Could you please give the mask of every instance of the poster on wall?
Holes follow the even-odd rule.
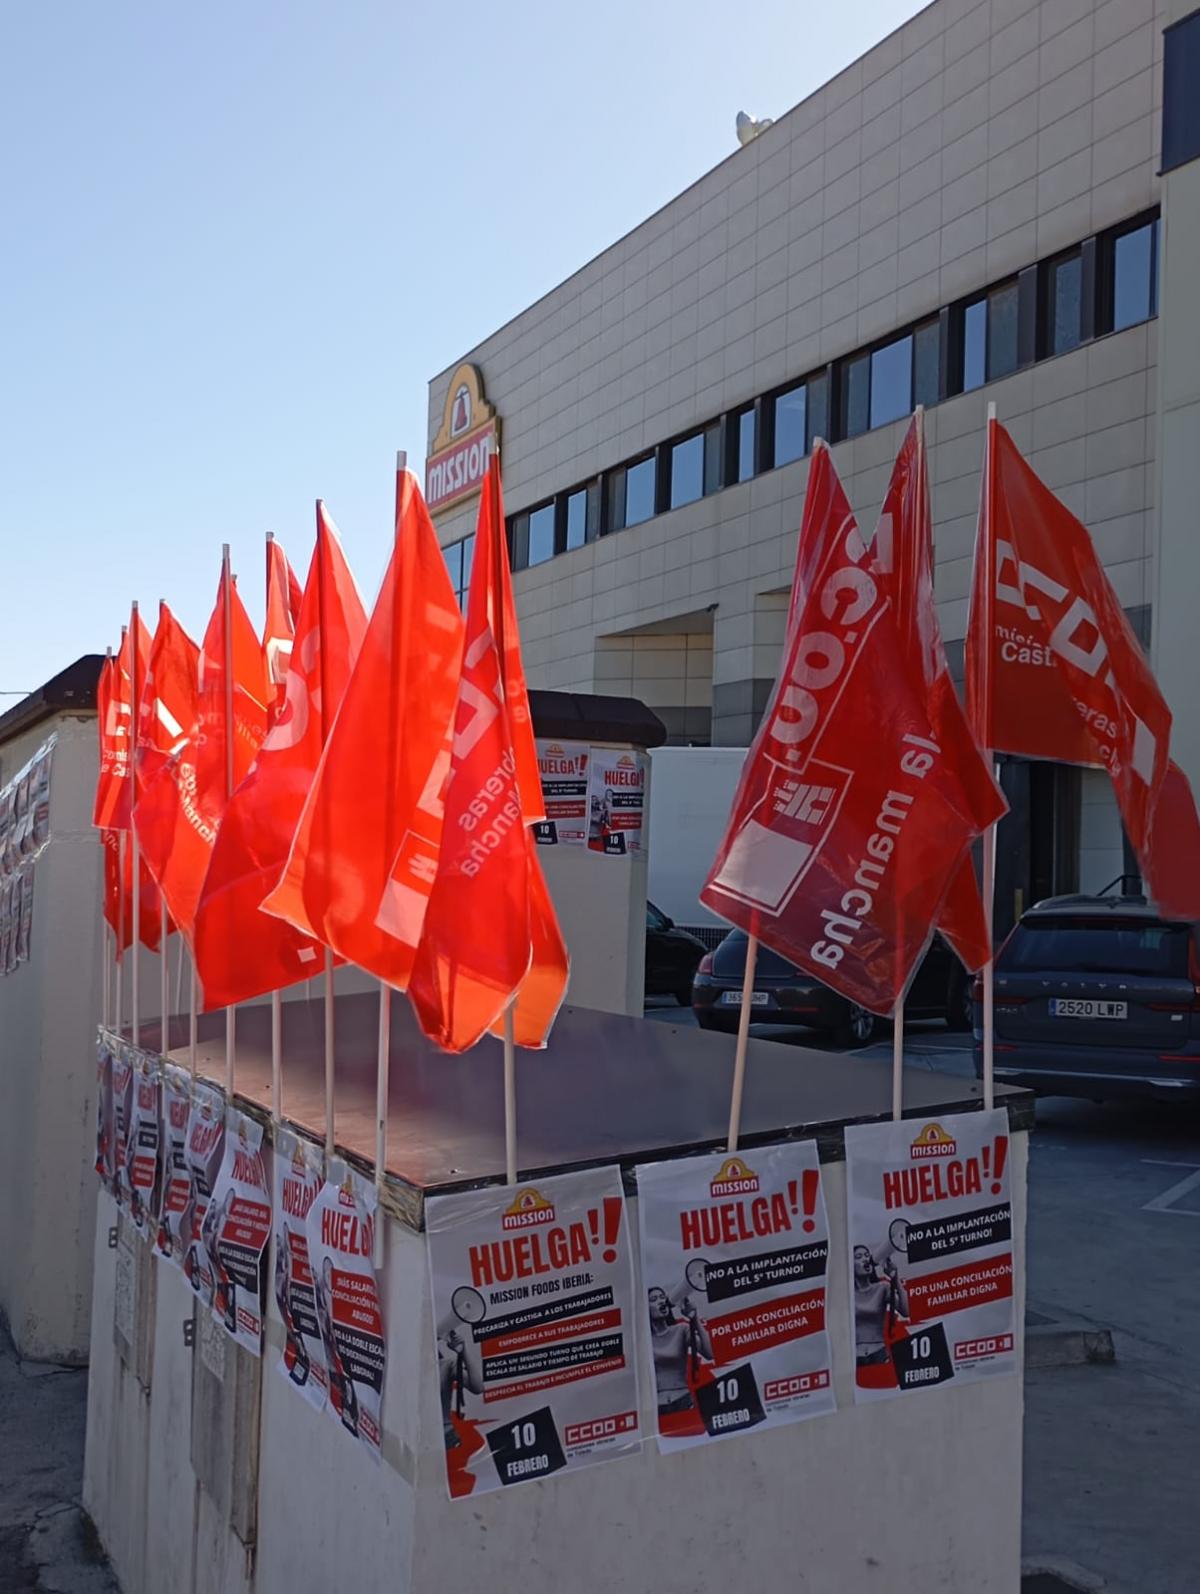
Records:
[[[133,1107],[133,1085],[134,1069],[130,1049],[124,1041],[116,1040],[113,1047],[111,1072],[114,1132],[114,1179],[113,1192],[119,1204],[128,1205],[131,1192],[129,1182],[129,1147]]]
[[[641,1446],[633,1307],[633,1277],[628,1224],[619,1168],[611,1167],[546,1178],[516,1191],[491,1189],[434,1197],[425,1204],[436,1356],[450,1496],[462,1498],[635,1453]]]
[[[1007,1112],[996,1110],[849,1127],[845,1131],[853,1337],[857,1402],[865,1402],[1010,1373],[1016,1370],[1009,1137]]]
[[[175,1065],[164,1064],[162,1070],[161,1095],[162,1103],[162,1188],[156,1238],[156,1253],[181,1268],[191,1236],[193,1193],[192,1177],[187,1156],[188,1132],[191,1109],[190,1081],[188,1075]]]
[[[316,1146],[280,1127],[275,1132],[274,1177],[274,1292],[284,1330],[284,1346],[278,1365],[281,1375],[318,1410],[326,1404],[328,1379],[307,1238],[307,1217],[324,1184],[323,1155]]]
[[[640,854],[644,849],[644,815],[648,762],[645,753],[592,748],[589,762],[588,787],[588,846],[590,850],[613,856],[630,856]]]
[[[24,865],[17,877],[18,885],[19,913],[15,915],[15,960],[18,965],[30,959],[34,890],[34,863],[30,861]]]
[[[192,1181],[192,1206],[190,1231],[182,1268],[193,1290],[205,1304],[211,1303],[213,1294],[213,1271],[204,1236],[204,1224],[213,1188],[222,1160],[225,1127],[223,1094],[215,1087],[197,1082],[193,1089],[189,1119],[186,1157]]]
[[[659,1449],[665,1452],[717,1441],[760,1427],[778,1426],[834,1411],[832,1364],[826,1321],[826,1292],[829,1234],[816,1142],[810,1140],[762,1148],[744,1156],[719,1154],[641,1166],[637,1169],[639,1220],[651,1385],[655,1396]]]
[[[115,1194],[116,1170],[116,1156],[113,1093],[113,1058],[109,1036],[106,1031],[100,1030],[97,1043],[96,1099],[96,1145],[94,1166],[104,1188]]]
[[[256,1356],[261,1356],[265,1253],[271,1233],[271,1198],[262,1149],[263,1126],[237,1109],[229,1108],[226,1113],[223,1158],[200,1229],[214,1277],[212,1314],[238,1344]]]
[[[155,1210],[159,1170],[160,1128],[159,1069],[158,1059],[147,1052],[135,1051],[133,1066],[132,1109],[127,1157],[129,1172],[130,1216],[138,1233],[144,1237],[150,1234]]]
[[[330,1160],[327,1179],[308,1211],[307,1225],[308,1257],[314,1283],[315,1308],[328,1376],[327,1409],[377,1462],[381,1456],[381,1408],[386,1355],[385,1329],[372,1251],[377,1197],[374,1185],[339,1160]]]
[[[537,748],[545,820],[533,826],[535,841],[540,845],[583,845],[587,839],[589,746],[585,743],[538,739]]]

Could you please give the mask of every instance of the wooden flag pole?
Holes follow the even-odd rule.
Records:
[[[335,1146],[335,1061],[334,1050],[335,1028],[335,988],[333,954],[327,946],[325,950],[324,1025],[325,1113],[326,1117],[326,1157],[333,1157]]]
[[[139,955],[140,945],[140,851],[136,831],[133,827],[132,809],[136,801],[136,749],[139,706],[139,686],[137,670],[138,640],[138,605],[135,600],[131,606],[130,638],[130,681],[131,705],[129,735],[128,778],[130,782],[130,821],[132,916],[131,939],[131,1038],[134,1046],[139,1045],[140,1033]]]
[[[506,1180],[511,1187],[517,1183],[516,1094],[515,1071],[515,1052],[513,1006],[511,1001],[504,1013],[503,1047],[504,1065],[504,1097]]]
[[[902,1117],[904,1018],[905,1001],[902,995],[896,1002],[893,1017],[892,1103],[892,1119],[898,1122]]]
[[[750,1017],[759,939],[750,934],[747,939],[745,966],[735,1052],[735,1060],[730,1109],[727,1150],[731,1154],[738,1149],[746,1056],[748,1046]]]
[[[376,1175],[377,1207],[374,1230],[373,1265],[378,1269],[383,1263],[383,1222],[382,1201],[385,1178],[387,1150],[387,1128],[389,1092],[391,989],[381,980],[379,990],[376,1122]]]
[[[222,597],[224,624],[224,705],[225,713],[224,734],[225,756],[225,794],[227,804],[233,795],[234,777],[234,712],[233,689],[232,598],[232,580],[230,554],[230,545],[226,543],[222,548]],[[231,1105],[233,1100],[235,1073],[236,1007],[230,1004],[225,1011],[226,1050],[225,1067],[225,1084],[227,1103]]]
[[[282,1116],[282,991],[276,990],[271,993],[271,1108],[273,1120],[279,1124]]]

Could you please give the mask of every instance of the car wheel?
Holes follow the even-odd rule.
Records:
[[[972,982],[965,972],[959,968],[951,976],[947,997],[945,1019],[948,1029],[955,1032],[968,1032],[972,1030],[974,1021],[973,1013]]]
[[[854,1003],[847,1003],[847,1012],[832,1032],[837,1043],[844,1046],[865,1045],[873,1036],[876,1022],[875,1017],[870,1011]]]

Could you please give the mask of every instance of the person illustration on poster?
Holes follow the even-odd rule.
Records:
[[[682,1317],[678,1316],[671,1295],[660,1286],[650,1286],[647,1293],[660,1432],[703,1431],[703,1423],[694,1403],[694,1392],[709,1371],[714,1355],[710,1336],[689,1296],[684,1294],[677,1305]]]
[[[906,1334],[910,1308],[907,1291],[897,1269],[894,1253],[903,1249],[901,1228],[904,1220],[895,1220],[890,1228],[888,1241],[874,1251],[864,1243],[853,1248],[855,1347],[859,1382],[881,1380],[891,1382],[895,1377],[892,1361],[892,1345]]]
[[[333,1309],[333,1261],[328,1255],[324,1260],[319,1279],[314,1279],[314,1293],[317,1316],[328,1369],[330,1398],[335,1412],[352,1435],[358,1437],[358,1403],[352,1380],[344,1365],[335,1339]]]
[[[225,1266],[220,1253],[219,1238],[230,1216],[236,1192],[230,1187],[218,1209],[215,1203],[210,1203],[203,1222],[201,1234],[211,1260],[215,1285],[213,1305],[217,1315],[223,1316],[225,1325],[230,1333],[236,1333],[236,1287]]]
[[[300,1388],[307,1383],[311,1369],[310,1359],[302,1335],[297,1327],[291,1307],[292,1261],[289,1239],[285,1233],[275,1246],[275,1294],[285,1332],[284,1365],[291,1381]]]
[[[465,1397],[467,1393],[481,1396],[484,1387],[482,1361],[478,1346],[457,1320],[452,1317],[440,1324],[437,1339],[437,1349],[445,1447],[449,1451],[459,1448],[463,1442],[462,1425],[465,1419]]]
[[[590,844],[593,850],[605,850],[607,840],[613,833],[613,809],[612,790],[605,786],[602,797],[593,799],[592,804]]]

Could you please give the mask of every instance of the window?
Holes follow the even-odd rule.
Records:
[[[1077,253],[1050,263],[1047,269],[1047,298],[1046,353],[1056,355],[1079,347],[1082,331],[1082,257]]]
[[[462,582],[459,594],[460,606],[465,608],[467,594],[469,590],[473,561],[473,557],[476,539],[474,532],[462,540]]]
[[[807,451],[807,387],[802,384],[777,396],[774,402],[774,447],[773,464],[777,467],[803,457]]]
[[[965,307],[963,323],[963,391],[969,391],[983,385],[986,379],[986,351],[987,303],[985,298]]]
[[[1157,240],[1158,224],[1156,220],[1132,231],[1120,234],[1113,240],[1112,271],[1113,298],[1112,317],[1112,330],[1120,330],[1148,319],[1157,313]]]
[[[704,475],[703,490],[705,496],[711,495],[723,487],[721,448],[722,429],[720,420],[709,425],[703,434],[704,444]]]
[[[594,536],[594,529],[598,504],[597,484],[593,483],[568,495],[566,503],[566,533],[565,550],[570,551],[581,547]]]
[[[443,550],[452,585],[461,608],[465,608],[467,594],[469,589],[475,539],[474,534],[447,546]]]
[[[754,406],[749,406],[730,419],[734,432],[734,453],[731,472],[732,482],[742,482],[752,477],[755,473],[756,415]]]
[[[913,404],[929,406],[938,403],[941,397],[940,376],[941,333],[940,320],[934,319],[917,328],[913,335]]]
[[[912,389],[913,341],[910,334],[872,352],[870,359],[870,427],[877,427],[910,413]]]
[[[1194,12],[1164,30],[1162,137],[1162,171],[1168,172],[1200,155],[1200,98],[1195,91],[1200,75],[1200,13]]]
[[[623,524],[628,527],[647,520],[655,514],[656,458],[652,455],[626,468],[625,476],[625,499]]]
[[[844,437],[851,438],[867,430],[870,422],[869,394],[870,380],[870,356],[865,354],[846,360],[842,366],[842,377],[843,389],[842,400],[843,422],[842,433]]]
[[[462,541],[447,545],[443,550],[452,585],[457,595],[461,594],[462,584]]]
[[[989,381],[998,379],[1016,370],[1018,363],[1018,286],[1015,281],[990,292],[987,301],[987,376]]]
[[[829,442],[830,438],[829,398],[829,377],[827,371],[809,379],[807,386],[807,399],[808,421],[807,433],[808,451],[811,452],[814,441],[819,438]]]
[[[530,512],[528,519],[528,551],[527,564],[531,567],[550,559],[555,554],[555,504],[551,502]]]
[[[704,493],[705,438],[703,433],[699,433],[674,445],[671,450],[670,473],[670,508],[676,508],[698,500]]]
[[[1138,920],[1046,917],[1023,922],[999,958],[998,967],[1003,971],[1028,970],[1044,973],[1106,973],[1184,979],[1188,971],[1189,926]]]

